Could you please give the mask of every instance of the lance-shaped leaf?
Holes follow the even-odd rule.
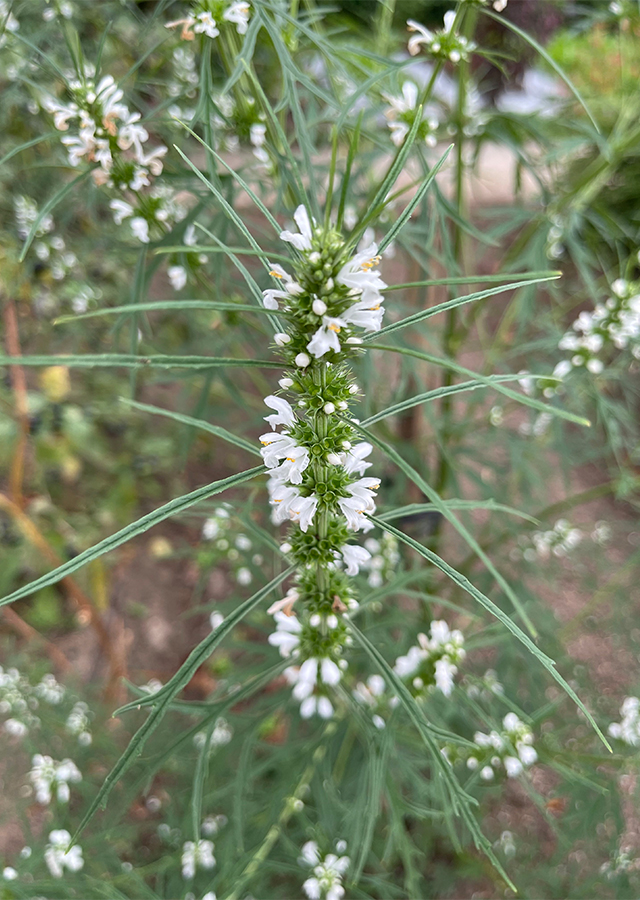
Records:
[[[383,676],[399,699],[428,749],[435,772],[439,775],[454,814],[460,816],[468,828],[473,838],[475,846],[485,854],[510,886],[515,889],[493,852],[491,844],[481,831],[472,810],[472,805],[477,805],[477,800],[466,793],[455,777],[452,766],[443,755],[431,732],[431,727],[422,709],[404,684],[371,641],[357,627],[352,621],[347,621],[347,625],[357,641],[377,666]]]
[[[18,589],[0,600],[0,606],[13,602],[42,588],[56,583],[91,561],[130,540],[168,518],[180,513],[201,501],[258,476],[266,471],[263,465],[204,486],[171,501],[116,532],[45,575]]]
[[[519,375],[496,375],[487,377],[488,384],[484,381],[474,380],[437,388],[411,397],[397,403],[381,411],[362,421],[363,428],[391,416],[405,411],[415,406],[435,400],[448,395],[475,390],[504,382],[521,380],[523,376]],[[546,376],[527,376],[534,378],[546,378]]]
[[[388,335],[403,328],[417,324],[433,316],[470,303],[511,290],[530,285],[542,283],[547,281],[556,280],[559,276],[554,275],[541,278],[526,279],[518,282],[513,282],[465,295],[419,311],[397,322],[392,323],[377,332],[372,332],[363,337],[366,343]]]
[[[582,711],[608,750],[612,752],[610,745],[591,714],[575,692],[558,671],[553,660],[541,651],[525,633],[514,623],[510,617],[477,588],[463,575],[428,548],[378,517],[369,515],[370,520],[405,544],[410,547],[438,568],[463,590],[471,596],[504,625],[540,662],[551,674],[554,679]]]
[[[164,416],[186,425],[208,432],[255,455],[260,456],[260,450],[250,442],[233,434],[222,427],[214,425],[204,420],[155,406],[142,403],[121,397],[120,402],[141,411]]]
[[[0,355],[0,366],[15,365],[40,367],[58,365],[79,368],[100,368],[111,367],[134,368],[184,368],[203,369],[219,367],[239,367],[282,368],[282,363],[277,361],[212,357],[192,355],[183,356],[165,355],[152,355],[148,356],[128,354],[86,354],[82,355],[40,355],[13,357]]]
[[[157,692],[150,698],[154,703],[153,708],[146,720],[130,741],[127,748],[106,778],[96,797],[81,822],[73,838],[73,843],[99,808],[105,805],[108,795],[116,783],[124,774],[142,751],[147,739],[160,723],[173,699],[189,682],[197,670],[235,626],[294,571],[294,567],[290,567],[262,588],[225,618],[223,622],[195,648],[162,690]]]
[[[406,347],[381,344],[370,344],[368,348],[392,352],[414,357],[451,370],[459,374],[470,376],[489,386],[493,386],[495,390],[510,398],[530,407],[584,426],[591,426],[589,420],[561,408],[550,405],[525,394],[516,392],[500,384],[489,380],[491,376],[484,376],[461,365],[452,359],[438,356]]]
[[[368,430],[352,422],[352,426],[376,446],[404,472],[428,498],[436,508],[458,532],[485,566],[505,593],[533,636],[537,636],[537,632],[534,626],[514,591],[472,535],[447,506],[434,488],[425,481],[422,477],[395,449]]]
[[[269,313],[265,308],[253,305],[218,301],[196,300],[175,300],[146,302],[98,309],[79,314],[64,315],[53,320],[53,325],[64,324],[80,320],[94,318],[142,312],[151,312],[167,310],[175,311],[188,310],[213,310],[239,312],[246,312]]]

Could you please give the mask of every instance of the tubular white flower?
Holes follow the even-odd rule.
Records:
[[[378,253],[378,247],[376,243],[372,243],[363,250],[359,252],[342,267],[336,279],[338,283],[357,291],[363,294],[363,299],[379,299],[380,292],[386,288],[386,284],[375,270],[380,260]]]
[[[273,430],[280,424],[290,427],[294,425],[295,421],[295,416],[291,405],[283,398],[272,395],[268,395],[264,400],[265,405],[276,411],[274,414],[263,417],[271,426]]]
[[[407,27],[410,32],[416,32],[417,34],[409,39],[408,44],[408,50],[410,55],[414,56],[418,54],[423,44],[430,45],[434,38],[434,34],[424,26],[414,20],[407,20]]]
[[[291,231],[285,230],[280,233],[280,239],[291,244],[300,251],[307,251],[312,249],[312,239],[313,235],[312,222],[304,205],[299,205],[294,214],[294,218],[299,230],[299,234],[292,233]]]
[[[224,12],[222,18],[226,21],[235,24],[237,32],[241,35],[246,34],[250,15],[250,3],[241,1],[232,3]]]
[[[346,544],[341,547],[341,554],[346,566],[345,571],[347,575],[354,576],[358,575],[361,566],[371,559],[371,555],[368,550],[358,545]]]
[[[313,336],[311,340],[307,345],[307,350],[317,359],[321,358],[325,353],[332,351],[339,353],[341,349],[340,341],[338,335],[347,323],[341,318],[323,316],[323,323]]]

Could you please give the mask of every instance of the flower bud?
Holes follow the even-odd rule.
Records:
[[[289,542],[284,542],[284,543],[280,545],[280,548],[281,552],[285,554],[289,554],[292,550],[292,546]]]
[[[306,368],[310,363],[310,357],[306,353],[302,352],[302,353],[297,354],[294,361],[296,365],[301,368]]]
[[[340,455],[336,453],[329,453],[326,457],[327,462],[332,465],[340,465],[342,461]]]
[[[292,387],[294,383],[292,379],[288,377],[283,377],[278,382],[281,388],[286,389]]]
[[[335,412],[336,407],[335,406],[332,402],[328,402],[324,405],[323,409],[325,413],[325,414],[329,415]]]
[[[311,626],[316,628],[320,626],[322,620],[320,615],[316,613],[317,614],[315,614],[311,616],[309,621]]]
[[[274,342],[279,346],[283,346],[287,344],[291,341],[291,337],[285,333],[276,333],[274,336]]]
[[[337,407],[339,410],[344,411],[348,409],[348,405],[345,401],[342,401],[338,402]]]
[[[354,383],[349,386],[349,393],[351,394],[355,394],[359,392],[359,387],[358,385]]]
[[[312,309],[315,315],[321,316],[325,314],[327,309],[326,303],[320,299],[313,300]]]

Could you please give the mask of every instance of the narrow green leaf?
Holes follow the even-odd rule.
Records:
[[[610,745],[591,714],[571,687],[555,668],[555,662],[540,650],[526,634],[514,623],[510,617],[477,588],[464,576],[429,549],[393,526],[374,516],[368,516],[370,520],[409,546],[438,568],[496,618],[536,657],[584,714],[607,749],[612,752]]]
[[[376,332],[371,332],[364,337],[364,341],[368,342],[388,335],[407,326],[414,325],[435,315],[488,297],[529,285],[543,283],[547,281],[555,280],[560,276],[550,276],[543,278],[527,279],[523,281],[509,283],[458,297],[429,308],[421,310],[416,313],[389,325]]]
[[[122,397],[119,401],[141,411],[163,416],[210,433],[255,455],[260,456],[260,452],[258,448],[248,441],[231,433],[222,427],[211,424],[203,420],[151,405],[145,404]]]
[[[230,311],[268,313],[265,308],[254,305],[218,301],[196,300],[176,300],[148,302],[135,304],[128,304],[116,307],[108,307],[77,314],[64,315],[53,320],[53,325],[64,324],[86,319],[131,313],[170,310],[175,311],[196,309]]]
[[[422,183],[416,193],[387,233],[382,240],[379,246],[379,251],[382,253],[387,246],[392,242],[405,225],[433,182],[436,176],[446,161],[453,146],[455,146],[451,144],[437,163],[432,168],[427,177]]]
[[[527,395],[523,393],[519,393],[496,383],[489,382],[489,376],[484,376],[459,364],[454,360],[444,357],[439,357],[422,351],[418,351],[411,348],[380,344],[370,344],[368,349],[376,349],[411,356],[451,370],[464,375],[471,376],[488,385],[493,386],[495,390],[522,404],[584,426],[591,426],[589,420],[569,412],[561,408],[552,406]]]
[[[352,422],[352,426],[376,446],[403,471],[436,507],[443,516],[455,529],[482,562],[509,599],[520,616],[531,634],[536,637],[537,631],[523,607],[518,596],[468,530],[445,504],[435,489],[425,481],[422,477],[395,449],[368,430]]]
[[[224,159],[185,123],[178,119],[175,120],[209,152],[231,175],[247,194],[273,227],[277,234],[281,234],[282,228],[262,201],[255,193],[246,182]]]
[[[98,809],[104,805],[113,787],[129,768],[143,749],[147,739],[159,724],[174,697],[187,685],[197,670],[206,660],[231,630],[295,570],[291,567],[271,581],[238,607],[208,636],[192,651],[187,659],[164,687],[150,698],[154,701],[154,706],[146,720],[130,741],[127,748],[106,778],[98,793],[74,834],[72,842],[73,844]]]
[[[43,142],[59,136],[59,132],[53,131],[32,139],[21,144],[10,151],[0,160],[0,166],[3,165],[16,155],[29,148]]]
[[[529,34],[521,29],[513,22],[484,8],[482,12],[502,25],[507,27],[532,46],[536,51],[566,84],[587,114],[596,131],[600,134],[600,130],[599,126],[578,90],[563,70],[558,64],[536,40]]]
[[[368,212],[363,219],[358,222],[348,240],[345,252],[351,247],[355,246],[371,221],[378,216],[385,203],[386,198],[397,179],[404,168],[418,133],[419,127],[422,120],[422,109],[420,105],[416,111],[414,122],[402,145],[398,149],[373,198],[367,204]]]
[[[215,186],[203,174],[180,149],[175,143],[173,146],[184,161],[199,179],[209,190],[214,196],[226,214],[234,223],[238,229],[247,239],[252,248],[257,251],[259,256],[264,257],[265,255],[242,219]],[[263,263],[267,269],[268,265],[263,257]]]
[[[452,812],[462,818],[471,833],[477,848],[482,850],[511,888],[515,889],[492,850],[491,844],[483,834],[476,820],[471,807],[478,804],[477,800],[466,793],[455,777],[452,767],[442,754],[431,732],[431,727],[421,707],[372,642],[349,619],[346,624],[356,640],[375,663],[398,697],[429,751],[434,769],[440,778],[449,800]]]
[[[540,525],[540,520],[521,511],[497,502],[492,499],[485,501],[470,501],[454,498],[442,499],[442,504],[448,508],[453,509],[467,510],[484,509],[492,511],[502,512],[522,518],[536,525]],[[388,521],[438,509],[434,503],[414,503],[380,514],[379,518]]]
[[[468,391],[472,391],[504,382],[520,380],[524,376],[517,375],[496,375],[487,377],[491,384],[476,379],[448,386],[441,387],[416,395],[382,410],[361,422],[363,427],[367,426],[418,405],[449,395]],[[526,376],[534,378],[545,378],[548,376]]]
[[[67,355],[52,356],[40,355],[16,357],[0,356],[0,366],[19,365],[36,367],[58,365],[80,368],[112,367],[133,368],[185,368],[204,369],[216,367],[239,367],[282,368],[282,362],[275,361],[197,356],[152,355],[148,356],[125,354],[87,354],[79,356]]]
[[[32,225],[24,244],[19,258],[19,262],[23,262],[30,247],[35,237],[41,222],[74,187],[87,179],[91,172],[88,168],[87,170],[65,184],[48,200],[40,210]]]
[[[56,583],[91,561],[123,544],[168,518],[181,513],[200,501],[208,498],[256,477],[266,471],[265,466],[259,466],[246,471],[206,485],[178,498],[172,500],[106,538],[50,572],[11,593],[0,600],[0,607],[29,595],[42,588]]]
[[[353,164],[358,149],[361,129],[364,112],[363,109],[359,114],[349,146],[342,182],[337,217],[337,226],[338,231],[342,231],[344,212],[348,195],[349,186]]]
[[[390,285],[385,288],[385,293],[392,291],[417,287],[479,283],[502,282],[511,279],[517,279],[540,278],[545,279],[553,277],[559,278],[563,274],[555,269],[522,273],[511,273],[488,275],[463,276],[434,279]]]

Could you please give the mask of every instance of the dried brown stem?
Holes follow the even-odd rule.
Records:
[[[72,577],[67,576],[60,580],[68,595],[79,609],[81,620],[91,625],[95,632],[99,643],[109,662],[110,672],[109,681],[106,694],[113,698],[121,692],[120,681],[126,674],[126,666],[123,653],[116,650],[100,615],[90,600]],[[56,568],[62,561],[36,526],[17,504],[4,494],[0,493],[0,509],[4,509],[14,520],[28,541]]]
[[[23,367],[19,365],[14,365],[9,368],[15,403],[15,410],[19,431],[18,440],[11,466],[10,479],[10,496],[21,509],[24,504],[22,492],[24,473],[24,464],[29,432],[29,420],[27,398],[27,387],[25,373]],[[5,327],[5,338],[8,356],[17,357],[22,356],[20,343],[16,307],[13,299],[5,297],[3,308],[3,315]]]

